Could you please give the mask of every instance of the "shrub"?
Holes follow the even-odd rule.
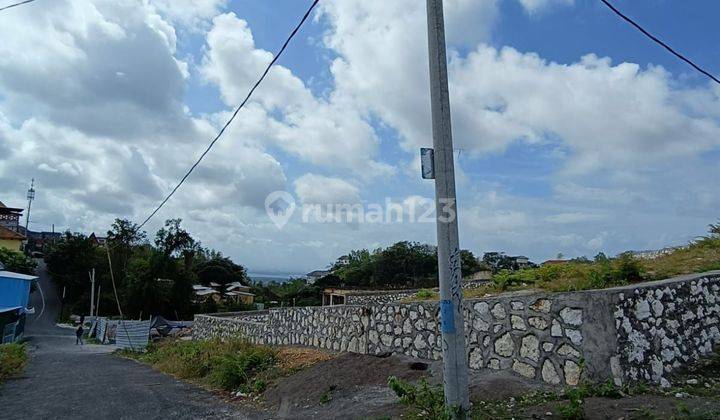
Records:
[[[0,344],[0,383],[7,378],[18,374],[23,370],[27,362],[27,356],[25,347],[23,344],[13,343],[8,344]]]
[[[388,380],[388,385],[393,392],[398,396],[401,402],[411,408],[410,418],[424,418],[439,419],[443,420],[451,418],[450,412],[445,405],[442,387],[429,385],[426,379],[422,377],[417,386],[392,376]]]
[[[276,352],[267,347],[257,346],[238,340],[223,342],[216,340],[204,341],[174,341],[148,346],[148,352],[137,357],[163,372],[185,379],[198,381],[212,387],[228,390],[240,389],[246,392],[253,390],[258,392],[265,387],[264,382],[258,376],[274,366],[277,360]]]
[[[213,365],[208,379],[210,384],[226,390],[231,390],[241,388],[248,391],[255,375],[273,365],[276,361],[274,352],[268,348],[262,347],[250,347],[241,352],[237,353],[224,354],[213,358]]]
[[[415,297],[416,299],[425,300],[436,298],[437,298],[438,294],[434,291],[427,289],[421,289],[416,293]]]
[[[38,264],[31,258],[20,252],[14,251],[0,247],[0,262],[2,262],[6,270],[24,274],[34,275]]]

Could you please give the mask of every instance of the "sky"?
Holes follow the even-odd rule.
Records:
[[[597,0],[445,0],[445,9],[461,247],[475,252],[497,251],[525,255],[538,262],[563,254],[566,258],[686,244],[720,217],[720,88],[616,17]],[[0,202],[23,208],[30,179],[35,178],[37,192],[30,220],[30,229],[104,233],[116,217],[141,222],[176,184],[229,117],[310,4],[310,0],[41,0],[0,13]],[[435,225],[425,216],[435,200],[433,181],[421,179],[419,148],[432,146],[425,2],[414,0],[323,0],[222,138],[180,190],[146,227],[151,238],[166,218],[183,218],[183,225],[207,247],[214,248],[256,272],[304,272],[321,269],[352,249],[383,247],[402,240],[436,243]],[[720,35],[716,22],[720,7],[717,1],[614,0],[617,7],[713,74],[720,75]],[[304,209],[337,204],[403,212],[404,218],[346,219],[337,207],[325,207],[320,216],[336,216],[337,223],[307,216]],[[266,213],[266,197],[283,190],[296,204],[280,226]]]

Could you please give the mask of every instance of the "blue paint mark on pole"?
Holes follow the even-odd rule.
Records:
[[[441,314],[441,324],[442,332],[449,333],[455,333],[456,331],[455,327],[454,310],[454,306],[452,300],[441,300],[440,304]]]

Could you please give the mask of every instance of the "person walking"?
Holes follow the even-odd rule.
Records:
[[[78,327],[76,331],[76,345],[84,345],[82,337],[83,337],[84,331],[82,323],[78,326]]]

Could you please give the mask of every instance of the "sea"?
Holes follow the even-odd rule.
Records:
[[[249,272],[248,277],[254,282],[260,282],[266,284],[272,282],[283,283],[295,278],[305,278],[305,274],[297,273],[271,273]]]

